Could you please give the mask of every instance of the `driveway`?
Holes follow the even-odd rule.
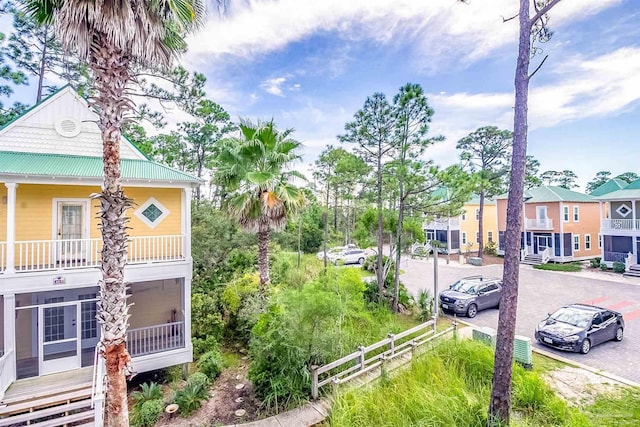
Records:
[[[521,265],[520,273],[516,334],[531,338],[533,345],[596,368],[605,370],[636,382],[640,383],[640,279],[609,277],[604,280],[586,272],[582,273],[565,273],[537,270],[527,265]],[[586,355],[561,351],[542,346],[534,340],[534,329],[537,323],[560,306],[572,303],[587,303],[606,307],[623,313],[626,322],[625,337],[622,342],[608,342],[595,347]],[[420,290],[426,288],[433,294],[434,275],[433,261],[403,259],[400,267],[406,272],[401,276],[401,280],[412,294],[417,295]],[[452,261],[448,266],[441,258],[438,264],[439,290],[445,289],[457,279],[467,276],[480,274],[491,276],[502,277],[502,265],[490,265],[479,267],[458,264]],[[475,319],[463,319],[476,325],[497,328],[498,314],[497,308],[479,312]]]

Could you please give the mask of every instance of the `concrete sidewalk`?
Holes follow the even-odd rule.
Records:
[[[241,426],[246,427],[310,427],[322,422],[327,418],[330,407],[330,401],[326,398],[322,398],[317,401],[311,402],[299,408],[294,409],[284,413],[264,419],[242,424],[227,425],[223,427],[237,427]]]

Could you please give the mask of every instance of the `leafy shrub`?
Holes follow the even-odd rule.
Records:
[[[433,307],[434,300],[428,290],[423,289],[419,291],[418,301],[417,305],[419,310],[418,317],[421,322],[429,321],[433,316],[433,312],[434,306]]]
[[[196,373],[189,378],[184,388],[176,393],[175,402],[179,407],[179,411],[182,416],[187,417],[200,408],[204,400],[208,399],[208,378],[203,374]]]
[[[248,342],[250,335],[250,330],[257,320],[257,316],[264,311],[264,307],[266,302],[266,297],[262,295],[259,290],[259,281],[258,274],[246,274],[228,283],[223,290],[221,298],[227,326],[227,333],[232,339]]]
[[[362,267],[363,270],[373,272],[375,275],[377,263],[377,255],[373,255],[366,258],[364,263]],[[385,255],[382,255],[382,262],[383,266],[389,262],[391,263],[389,270],[389,272],[394,271],[395,266],[395,262]],[[391,272],[388,276],[391,276]]]
[[[600,266],[601,262],[601,257],[596,257],[592,259],[590,259],[590,267],[593,268],[597,268]]]
[[[221,302],[225,311],[231,316],[235,316],[240,308],[243,300],[249,295],[259,292],[259,278],[257,273],[253,273],[249,274],[245,274],[236,279],[229,282],[225,287],[221,297]]]
[[[219,342],[221,341],[225,325],[220,314],[217,309],[218,305],[218,300],[214,295],[207,293],[200,293],[196,292],[192,294],[192,338],[203,340],[208,340],[207,346],[202,346],[198,350],[202,350],[207,351],[206,348],[212,345],[214,341]]]
[[[198,366],[201,372],[206,375],[209,380],[213,380],[217,378],[223,369],[224,365],[222,356],[220,352],[216,350],[211,350],[201,355],[198,361]]]
[[[233,322],[229,325],[229,329],[233,331],[233,338],[243,342],[248,343],[251,335],[251,331],[261,315],[266,312],[267,301],[267,297],[261,293],[249,295],[245,298]]]
[[[164,406],[162,399],[145,400],[139,407],[134,407],[131,416],[131,425],[135,427],[151,427],[157,422],[163,412]]]
[[[205,338],[192,338],[193,351],[195,359],[199,359],[203,354],[216,349],[219,348],[220,345],[217,339],[213,335]]]
[[[497,252],[496,253],[497,247],[496,242],[492,241],[488,241],[484,247],[484,254],[492,256],[496,256]]]
[[[141,407],[145,402],[160,399],[164,398],[163,397],[162,389],[158,383],[151,381],[153,382],[145,383],[141,384],[141,390],[132,392],[131,394],[131,398],[133,402],[133,408]]]
[[[624,273],[626,269],[626,267],[625,263],[619,262],[614,262],[612,266],[613,267],[613,271],[617,273]]]
[[[601,265],[599,266],[602,271],[607,271],[608,269],[608,268],[607,264],[603,262],[603,263],[599,264]]]

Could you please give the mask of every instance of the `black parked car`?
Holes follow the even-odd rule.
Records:
[[[475,317],[478,311],[485,309],[499,306],[502,289],[502,279],[496,278],[489,278],[481,276],[471,276],[459,280],[452,284],[449,289],[444,291],[439,294],[439,305],[442,310],[455,313],[461,315],[466,315],[471,318]]]
[[[573,304],[559,309],[537,325],[535,332],[535,337],[540,343],[560,349],[578,352],[585,354],[594,346],[610,340],[622,341],[625,324],[621,313],[600,307],[583,304]]]

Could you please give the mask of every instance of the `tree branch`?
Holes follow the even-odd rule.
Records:
[[[529,26],[530,28],[552,8],[562,0],[551,0],[548,4],[538,11],[529,21]]]
[[[548,57],[548,55],[546,55],[541,62],[531,74],[527,77],[527,80],[530,80],[543,65],[547,59]]]
[[[518,17],[519,15],[519,13],[516,14],[508,18],[505,18],[505,17],[501,15],[503,22],[504,23],[508,22]]]

